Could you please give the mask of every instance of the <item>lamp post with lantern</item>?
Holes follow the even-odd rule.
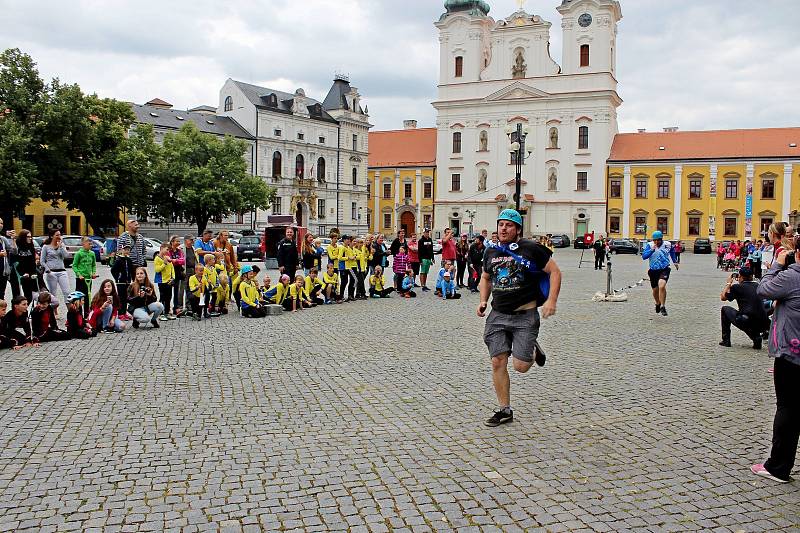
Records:
[[[530,150],[526,150],[526,139],[530,132],[529,126],[524,126],[518,122],[516,129],[509,125],[505,130],[510,142],[509,151],[515,159],[516,174],[515,177],[515,208],[519,213],[521,204],[521,191],[522,169],[526,156],[528,156],[533,152]]]

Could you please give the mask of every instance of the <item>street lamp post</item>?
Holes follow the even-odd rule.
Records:
[[[506,129],[506,133],[509,137],[511,143],[508,151],[515,156],[516,169],[515,182],[515,206],[517,211],[520,212],[521,200],[521,196],[522,166],[527,155],[530,155],[531,151],[526,149],[526,139],[530,131],[529,127],[518,123],[515,130],[509,125]]]

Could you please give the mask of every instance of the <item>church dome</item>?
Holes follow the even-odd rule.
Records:
[[[445,8],[448,13],[467,11],[473,14],[478,14],[489,15],[490,7],[484,0],[445,0]]]

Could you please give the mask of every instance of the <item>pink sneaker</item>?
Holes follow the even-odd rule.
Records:
[[[750,467],[751,472],[758,476],[767,478],[773,481],[780,483],[789,483],[791,480],[785,480],[778,478],[774,476],[765,468],[763,464],[755,464]]]

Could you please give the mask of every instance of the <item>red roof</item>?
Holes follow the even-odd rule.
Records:
[[[434,167],[436,164],[437,132],[436,128],[420,128],[388,131],[377,131],[369,133],[369,160],[368,167],[373,168],[398,167],[418,167],[425,166]]]
[[[159,98],[155,98],[145,103],[145,105],[153,106],[172,107],[172,104],[169,103]]]
[[[768,129],[754,129],[644,133],[616,134],[608,162],[675,160],[710,159],[728,159],[785,158],[800,157],[800,128],[772,128]]]

